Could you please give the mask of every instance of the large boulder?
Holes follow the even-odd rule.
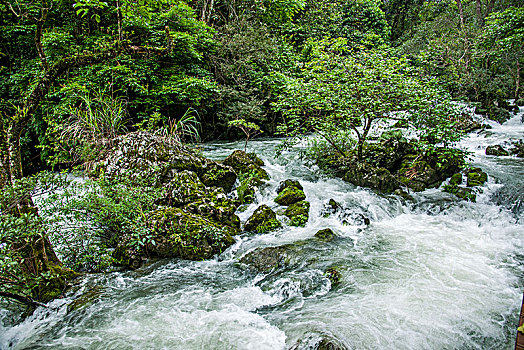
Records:
[[[248,174],[250,173],[255,175],[258,179],[268,180],[269,176],[265,170],[260,167],[264,165],[262,160],[253,154],[249,154],[245,152],[240,150],[236,150],[230,155],[221,163],[232,168],[239,174]]]
[[[294,257],[294,254],[290,254],[290,250],[288,246],[281,246],[277,247],[273,247],[259,248],[252,251],[240,259],[240,262],[259,272],[266,273],[271,271],[277,268],[287,266]]]
[[[250,218],[245,222],[244,229],[246,231],[255,231],[259,233],[266,233],[277,229],[281,227],[282,225],[276,217],[276,213],[270,208],[266,205],[262,205],[257,208]]]
[[[487,147],[485,153],[487,154],[485,155],[502,156],[508,156],[509,154],[509,152],[504,149],[501,145],[491,145]]]
[[[385,168],[377,168],[364,163],[356,163],[344,174],[343,180],[351,183],[356,186],[373,188],[380,191],[388,193],[392,192],[399,187],[397,179]]]
[[[288,179],[280,183],[277,192],[277,197],[275,200],[275,202],[281,205],[286,206],[305,200],[306,198],[302,185],[297,181]]]
[[[138,245],[136,238],[131,236],[139,233],[132,233],[126,234],[121,237],[113,255],[120,264],[133,268],[139,267],[145,257],[158,257],[162,258],[173,257],[178,257],[183,259],[196,260],[208,259],[220,253],[234,243],[232,236],[237,232],[229,227],[220,225],[202,216],[186,212],[179,208],[165,208],[152,212],[147,219],[148,233],[143,235]]]
[[[283,214],[290,219],[290,225],[295,226],[304,227],[306,224],[309,218],[310,203],[306,201],[299,201],[288,206]]]
[[[147,132],[142,131],[124,135],[114,139],[111,146],[103,155],[101,160],[94,167],[90,175],[103,175],[110,178],[118,178],[124,176],[141,183],[145,182],[150,185],[159,186],[169,182],[178,172],[189,171],[194,172],[206,186],[218,186],[229,192],[232,188],[236,180],[236,172],[229,166],[212,161],[198,154],[192,150],[178,143],[171,141],[167,138]]]

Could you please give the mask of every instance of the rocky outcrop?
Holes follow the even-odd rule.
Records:
[[[466,186],[468,187],[463,186],[463,175],[460,173],[454,174],[450,179],[449,184],[444,186],[444,191],[453,194],[459,198],[469,201],[474,202],[476,201],[476,197],[478,190],[477,188],[482,185],[487,181],[488,177],[487,173],[486,173],[479,168],[472,168],[465,171],[466,179]]]
[[[239,174],[254,174],[258,179],[268,180],[269,176],[265,170],[261,168],[264,164],[263,161],[254,154],[249,154],[241,150],[236,150],[221,163],[232,168]]]
[[[349,152],[346,157],[336,157],[332,156],[319,157],[317,163],[320,167],[354,185],[374,189],[384,193],[392,193],[401,188],[407,188],[414,191],[421,191],[426,189],[439,187],[443,181],[459,171],[463,165],[464,158],[460,151],[451,151],[445,148],[435,148],[430,151],[419,150],[414,144],[401,137],[392,135],[388,138],[383,138],[376,143],[367,145],[364,150],[365,159],[358,161],[354,150]]]
[[[236,180],[237,175],[233,168],[208,159],[200,155],[188,148],[178,143],[173,142],[166,138],[161,136],[142,131],[123,135],[113,140],[112,145],[104,154],[102,159],[96,163],[91,172],[90,176],[104,176],[110,178],[128,177],[140,184],[146,183],[150,185],[159,186],[168,182],[180,172],[187,171],[195,173],[204,185],[211,187],[221,187],[227,192],[231,190]]]
[[[163,194],[156,203],[156,210],[144,214],[146,223],[144,227],[133,232],[124,232],[111,239],[116,246],[113,255],[118,262],[125,266],[136,268],[145,260],[149,258],[179,257],[184,259],[199,260],[209,258],[222,252],[234,242],[232,236],[240,232],[240,220],[235,213],[240,203],[229,194],[238,175],[232,167],[208,159],[186,147],[161,136],[145,132],[136,132],[116,138],[92,171],[90,175],[116,179],[126,179],[136,186],[152,186],[164,189]],[[252,166],[261,167],[256,160],[250,160]],[[238,153],[229,159],[238,158]]]
[[[281,205],[286,206],[305,200],[306,198],[302,185],[297,181],[293,180],[286,180],[281,182],[277,190],[277,196],[275,202]]]
[[[487,147],[485,153],[487,154],[485,155],[502,156],[509,156],[509,152],[506,150],[500,145],[492,145]]]
[[[290,219],[289,225],[294,226],[304,227],[306,224],[309,218],[310,203],[306,201],[299,201],[288,206],[284,212],[284,215]]]
[[[267,233],[275,230],[281,227],[282,225],[276,217],[276,213],[270,208],[266,205],[260,205],[255,211],[252,215],[246,222],[244,226],[244,231],[252,232],[255,231],[259,233]]]

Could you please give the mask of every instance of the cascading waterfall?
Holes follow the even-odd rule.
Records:
[[[434,188],[414,195],[414,201],[406,202],[395,196],[382,196],[336,179],[324,178],[313,168],[305,166],[294,152],[277,159],[272,157],[278,140],[252,141],[249,147],[264,159],[271,181],[258,195],[257,202],[238,215],[245,221],[260,203],[278,207],[273,201],[278,183],[287,178],[299,179],[312,206],[309,220],[305,228],[286,227],[270,234],[241,236],[236,244],[215,260],[198,262],[174,260],[160,261],[136,271],[87,276],[66,299],[53,301],[47,309],[40,308],[22,323],[11,326],[7,310],[0,311],[0,349],[290,349],[313,349],[322,338],[349,349],[513,349],[524,280],[524,241],[521,203],[524,195],[524,160],[512,157],[490,157],[484,155],[485,146],[524,136],[521,112],[505,124],[472,135],[461,144],[473,153],[473,163],[488,172],[490,178],[475,203],[465,202]],[[257,274],[239,263],[240,258],[255,248],[286,245],[294,255],[291,263],[268,274]],[[206,145],[204,151],[210,158],[221,159],[243,144],[239,142]],[[324,217],[322,208],[332,197],[346,209],[339,214]],[[313,237],[317,230],[331,228],[338,236],[333,242],[321,242]],[[334,266],[341,272],[341,282],[333,287],[322,271]],[[93,295],[93,301],[75,309],[68,306],[85,293]],[[372,222],[368,226],[354,218],[361,213]]]

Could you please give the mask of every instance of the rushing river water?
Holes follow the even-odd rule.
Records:
[[[513,349],[524,280],[524,158],[484,156],[485,146],[524,137],[524,125],[521,113],[502,126],[494,124],[492,129],[472,135],[461,144],[473,153],[473,163],[488,172],[489,179],[476,203],[465,202],[438,190],[429,190],[414,195],[415,201],[405,202],[395,196],[382,196],[339,180],[326,178],[300,160],[296,152],[274,159],[274,150],[279,140],[252,141],[249,147],[263,158],[271,178],[269,185],[258,195],[257,202],[238,215],[245,221],[257,206],[264,203],[276,209],[275,190],[281,180],[292,178],[300,181],[311,204],[310,219],[305,228],[286,227],[272,234],[241,236],[235,245],[215,260],[198,262],[174,260],[161,261],[136,271],[94,275],[85,278],[76,292],[64,299],[54,301],[48,309],[41,308],[19,325],[9,325],[8,311],[0,311],[0,349],[315,349],[321,337],[348,349]],[[238,263],[239,259],[254,248],[289,244],[295,255],[293,263],[267,275],[256,274]],[[205,145],[204,154],[215,159],[222,159],[235,149],[243,147],[242,142]],[[344,207],[346,211],[326,218],[322,215],[323,206],[332,198]],[[316,231],[330,227],[339,237],[332,242],[322,242],[314,238]],[[334,265],[341,273],[341,283],[333,287],[322,271]],[[68,305],[87,291],[93,298],[93,302],[69,312]],[[368,227],[355,218],[360,213],[371,219]]]

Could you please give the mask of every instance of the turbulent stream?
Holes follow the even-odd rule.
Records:
[[[465,202],[436,189],[414,194],[414,201],[406,202],[395,196],[382,196],[339,180],[324,177],[313,167],[305,165],[295,151],[274,159],[277,140],[252,141],[248,147],[264,160],[271,179],[269,185],[258,195],[257,202],[238,215],[244,222],[260,203],[278,208],[273,201],[278,183],[287,178],[298,179],[303,185],[311,208],[309,220],[305,228],[285,227],[271,234],[241,236],[233,246],[215,260],[196,262],[176,260],[164,260],[135,271],[88,276],[67,298],[54,301],[47,309],[41,308],[19,325],[11,325],[7,310],[0,310],[0,349],[315,349],[321,338],[348,349],[513,349],[524,280],[524,158],[484,156],[486,146],[524,137],[523,112],[503,125],[470,135],[460,146],[473,152],[473,164],[480,166],[490,175],[475,203]],[[239,259],[255,248],[285,245],[295,254],[290,264],[266,275],[258,274],[239,263]],[[222,159],[243,143],[205,144],[204,153],[213,159]],[[328,199],[336,199],[346,210],[326,218],[322,214]],[[313,238],[316,231],[330,227],[338,236],[334,241],[326,243]],[[335,266],[341,273],[341,282],[334,287],[324,275],[324,270]],[[86,292],[94,299],[80,308],[69,311],[67,306]],[[357,219],[364,214],[371,222],[369,227]]]

